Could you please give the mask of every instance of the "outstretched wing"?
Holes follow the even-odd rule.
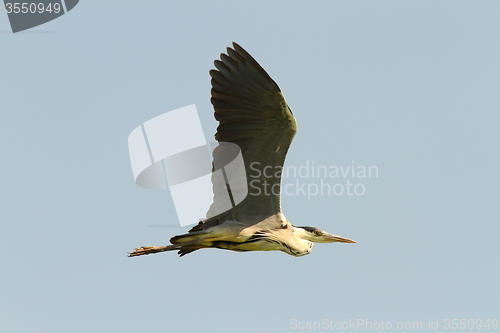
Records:
[[[281,211],[280,202],[280,191],[281,173],[288,149],[297,130],[297,126],[294,116],[278,86],[252,56],[237,44],[233,42],[233,48],[227,48],[227,54],[221,54],[221,59],[214,62],[217,70],[210,70],[212,88],[211,93],[211,101],[215,110],[215,118],[220,122],[215,137],[219,142],[229,142],[237,144],[241,150],[247,177],[248,193],[245,199],[223,216],[236,219],[246,224],[251,225]],[[217,162],[217,149],[214,153],[214,166]]]

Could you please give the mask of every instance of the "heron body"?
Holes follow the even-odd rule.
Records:
[[[211,101],[215,110],[215,118],[220,122],[215,137],[219,142],[227,142],[239,145],[243,158],[247,181],[252,189],[242,201],[226,212],[201,221],[186,234],[175,236],[170,239],[171,245],[154,247],[142,247],[134,250],[129,256],[138,256],[153,253],[176,250],[181,256],[203,248],[218,248],[241,252],[250,251],[266,251],[279,250],[294,256],[302,256],[310,253],[314,243],[330,243],[334,242],[355,243],[353,240],[330,234],[313,227],[295,227],[286,219],[281,210],[280,195],[274,190],[281,185],[281,173],[269,173],[267,169],[281,170],[284,164],[287,151],[297,130],[297,124],[292,112],[278,86],[259,64],[239,44],[233,43],[233,48],[227,48],[227,54],[221,54],[221,59],[214,62],[217,70],[211,70],[212,96]],[[214,151],[214,169],[223,162],[223,147],[219,146]],[[269,188],[273,189],[269,194]]]

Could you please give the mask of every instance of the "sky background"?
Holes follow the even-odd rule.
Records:
[[[0,14],[0,149],[1,159],[0,224],[0,331],[9,333],[34,332],[293,332],[309,322],[346,322],[360,320],[397,323],[422,322],[424,332],[429,322],[438,320],[439,330],[444,330],[446,319],[500,320],[499,222],[500,176],[500,1],[273,1],[251,2],[81,1],[69,14],[24,32],[11,34],[7,14]],[[210,102],[210,71],[214,61],[234,40],[255,57],[282,89],[300,127],[287,158],[287,165],[298,167],[311,163],[326,166],[378,166],[378,177],[323,179],[330,184],[362,183],[365,195],[283,195],[283,212],[294,225],[311,225],[356,240],[357,244],[317,244],[310,255],[297,258],[278,252],[239,253],[219,250],[202,250],[180,258],[173,252],[129,259],[125,253],[143,245],[167,245],[170,237],[188,230],[179,226],[169,190],[145,190],[134,184],[126,140],[133,129],[155,116],[195,103],[208,141],[217,127]],[[302,181],[319,184],[319,177]]]

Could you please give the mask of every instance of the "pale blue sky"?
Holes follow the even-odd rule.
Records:
[[[5,332],[283,332],[294,331],[292,322],[367,320],[374,322],[423,322],[439,320],[439,328],[444,331],[444,319],[500,319],[499,263],[500,135],[500,2],[491,1],[417,1],[227,2],[81,1],[69,14],[23,33],[10,34],[7,14],[0,15],[0,97],[2,120],[0,124],[1,180],[0,331]],[[280,252],[237,253],[220,250],[202,250],[179,259],[174,252],[128,259],[125,252],[142,245],[166,245],[170,237],[187,229],[150,227],[162,224],[177,224],[175,211],[168,191],[141,189],[134,184],[126,140],[132,129],[161,113],[196,103],[207,139],[211,139],[216,126],[211,105],[209,71],[218,55],[234,40],[254,56],[280,86],[299,123],[299,131],[288,154],[287,165],[299,167],[308,162],[326,166],[378,166],[379,178],[349,180],[366,186],[363,196],[283,196],[283,212],[295,225],[312,225],[359,242],[355,244],[317,244],[310,255],[297,259]],[[347,179],[325,179],[333,185]]]

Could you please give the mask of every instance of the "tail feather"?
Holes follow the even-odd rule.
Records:
[[[185,234],[175,236],[170,239],[170,242],[175,245],[188,243],[197,242],[201,242],[203,239],[208,237],[212,233],[203,230],[203,231],[190,232]]]
[[[181,246],[181,248],[178,252],[179,256],[181,257],[187,254],[188,254],[205,247],[199,246]]]

